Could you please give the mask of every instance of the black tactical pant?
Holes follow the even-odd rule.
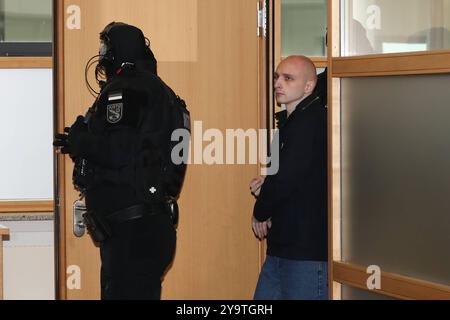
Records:
[[[164,214],[158,214],[124,222],[124,223],[112,225],[112,236],[100,244],[101,262],[101,300],[149,299],[156,300],[160,299],[161,293],[161,282],[164,275],[173,258],[176,244],[176,232],[168,215]]]

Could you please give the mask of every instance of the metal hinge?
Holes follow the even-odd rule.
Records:
[[[265,37],[267,36],[267,12],[266,1],[258,1],[257,4],[258,23],[257,32],[257,36],[260,37],[262,36]]]

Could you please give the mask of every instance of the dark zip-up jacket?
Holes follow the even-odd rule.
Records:
[[[268,234],[268,255],[295,260],[327,261],[327,129],[327,113],[319,98],[313,94],[302,101],[286,120],[279,119],[280,135],[279,172],[266,178],[254,207],[254,215],[257,220],[264,221],[270,218],[272,222],[272,226]]]

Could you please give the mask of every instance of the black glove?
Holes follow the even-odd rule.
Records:
[[[61,148],[61,152],[64,154],[69,154],[73,158],[79,155],[80,151],[82,147],[82,142],[81,140],[83,133],[87,132],[87,125],[84,121],[84,116],[78,116],[75,122],[70,128],[66,127],[64,130],[64,134],[56,134],[53,144],[56,147]]]
[[[64,134],[57,134],[55,135],[55,139],[53,142],[53,146],[57,148],[61,148],[61,153],[66,154],[70,153],[70,151],[68,143],[68,134],[67,134],[70,130],[69,126],[64,129]]]

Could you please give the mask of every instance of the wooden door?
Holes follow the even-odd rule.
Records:
[[[239,128],[259,128],[259,51],[260,41],[257,36],[257,0],[135,0],[127,2],[118,0],[59,0],[59,20],[58,80],[59,88],[59,128],[71,124],[79,113],[83,115],[93,100],[85,86],[84,73],[86,61],[98,52],[98,34],[110,21],[120,21],[139,26],[150,40],[158,62],[159,74],[188,104],[193,121],[202,121],[203,132],[209,128],[219,129],[225,137],[225,130]],[[257,165],[220,165],[190,164],[180,202],[180,213],[176,257],[163,283],[163,299],[251,299],[261,264],[261,249],[251,230],[251,214],[254,201],[249,193],[248,182],[259,173]],[[89,236],[74,237],[72,229],[72,204],[78,197],[71,184],[73,166],[68,156],[60,156],[59,180],[61,185],[60,218],[61,224],[59,266],[59,283],[61,299],[98,299],[100,295],[99,282],[99,250],[92,243]],[[92,68],[89,79],[94,84]]]

